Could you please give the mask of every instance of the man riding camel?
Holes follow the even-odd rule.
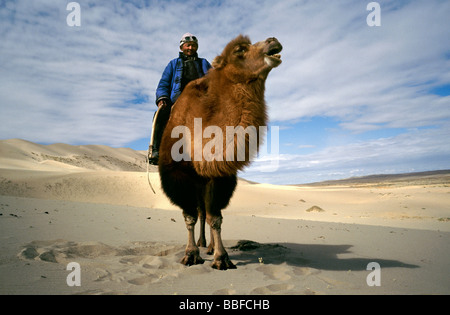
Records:
[[[159,155],[159,148],[163,132],[170,115],[171,108],[187,84],[191,81],[204,76],[211,67],[211,65],[205,58],[199,58],[197,53],[198,47],[198,42],[197,37],[189,33],[185,33],[180,40],[180,50],[179,57],[171,60],[165,69],[159,82],[156,92],[156,102],[158,109],[154,116],[152,132],[151,145],[149,155],[149,164],[158,165]]]

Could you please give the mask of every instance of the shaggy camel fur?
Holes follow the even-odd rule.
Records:
[[[229,203],[237,184],[237,172],[249,164],[257,151],[251,148],[251,133],[234,133],[231,137],[227,137],[227,127],[241,127],[245,130],[255,130],[259,139],[259,126],[266,126],[267,121],[266,106],[264,98],[265,81],[271,69],[278,66],[281,62],[279,53],[283,48],[275,37],[252,45],[248,37],[240,35],[229,43],[221,54],[214,59],[213,68],[204,77],[189,83],[172,108],[171,115],[163,135],[160,150],[159,169],[162,189],[171,201],[182,209],[188,231],[188,242],[182,264],[189,265],[200,264],[205,261],[200,257],[198,246],[206,247],[205,232],[205,218],[210,226],[211,234],[211,242],[208,248],[208,254],[214,253],[213,268],[224,270],[237,267],[230,260],[221,240],[222,211]],[[196,245],[194,237],[194,227],[199,216],[201,221],[200,238]],[[245,158],[238,154],[241,149],[245,149]],[[231,148],[233,154],[227,154]]]

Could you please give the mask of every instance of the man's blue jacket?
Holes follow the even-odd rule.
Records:
[[[180,56],[170,61],[166,67],[163,73],[160,81],[157,88],[156,93],[156,105],[161,99],[166,99],[170,100],[173,105],[177,99],[182,91],[183,60],[181,51]],[[198,58],[198,62],[195,63],[200,77],[204,76],[211,67],[210,63],[206,59],[202,58]]]

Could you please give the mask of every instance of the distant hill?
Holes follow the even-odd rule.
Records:
[[[326,181],[306,184],[308,186],[322,186],[345,185],[353,185],[357,186],[366,185],[385,185],[406,184],[404,183],[421,185],[434,184],[450,184],[450,170],[438,170],[434,171],[419,172],[395,174],[382,174],[357,177],[352,177],[347,179]]]

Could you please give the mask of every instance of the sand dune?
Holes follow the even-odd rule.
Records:
[[[41,145],[18,139],[0,141],[0,232],[2,248],[0,259],[0,294],[269,294],[450,294],[450,280],[447,271],[450,260],[450,182],[448,171],[392,177],[382,176],[310,185],[284,186],[250,183],[241,179],[234,197],[224,213],[223,236],[231,257],[239,269],[222,272],[209,268],[213,258],[202,248],[203,265],[188,267],[182,266],[179,261],[183,255],[187,235],[180,209],[171,204],[161,191],[157,169],[153,167],[146,173],[145,153],[123,148],[118,149],[96,145],[74,146],[65,144]],[[66,279],[69,272],[65,268],[70,261],[81,265],[82,282],[80,287],[68,287]],[[368,286],[366,278],[370,272],[366,270],[369,262],[378,262],[382,269],[382,286]],[[147,181],[148,175],[157,193],[151,191]]]
[[[119,148],[117,149],[100,145],[93,145],[73,146],[65,144],[54,144],[45,146],[19,139],[1,140],[0,149],[0,168],[11,169],[40,170],[48,170],[52,171],[65,170],[101,170],[124,171],[145,171],[146,167],[144,154],[127,148]]]

